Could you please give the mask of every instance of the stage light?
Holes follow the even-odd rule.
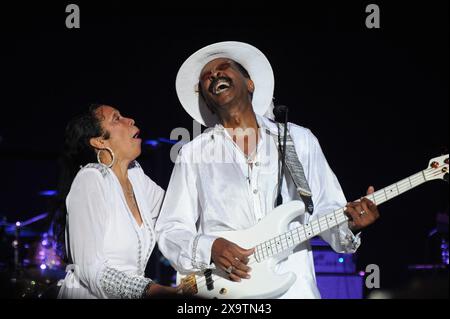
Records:
[[[143,143],[146,145],[148,145],[152,147],[157,147],[159,145],[159,141],[155,140],[147,140]]]
[[[168,144],[172,144],[173,145],[178,143],[178,141],[176,140],[172,140],[165,138],[158,138],[158,141],[164,143]]]
[[[344,258],[340,257],[338,260],[339,263],[343,263],[344,262]]]
[[[163,143],[164,144],[169,144],[174,145],[180,142],[180,143],[185,144],[179,141],[165,138],[161,137],[160,138],[147,140],[144,141],[144,144],[152,147],[156,147]]]
[[[41,191],[40,190],[39,195],[44,196],[50,197],[53,196],[57,195],[57,191],[55,190],[43,190],[45,191]]]
[[[41,264],[40,267],[40,269],[44,270],[48,267],[44,264]]]
[[[20,227],[21,226],[21,222],[18,221],[15,223],[16,227]]]

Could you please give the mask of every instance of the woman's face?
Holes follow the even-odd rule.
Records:
[[[105,146],[111,148],[114,153],[117,160],[129,160],[131,161],[137,158],[141,152],[141,144],[142,140],[138,137],[140,130],[134,125],[135,123],[133,119],[122,116],[118,110],[110,106],[104,105],[97,109],[96,114],[104,131],[109,133],[109,138],[103,140]]]

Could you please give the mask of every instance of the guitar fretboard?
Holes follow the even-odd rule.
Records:
[[[284,252],[291,250],[300,244],[330,229],[348,221],[348,218],[345,213],[345,208],[341,208],[333,212],[318,218],[285,233],[259,244],[255,248],[254,257],[258,262]],[[432,173],[427,169],[402,180],[364,197],[372,201],[374,204],[379,205],[387,201],[420,185],[428,180],[427,174]]]

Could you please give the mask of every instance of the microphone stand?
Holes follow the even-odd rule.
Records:
[[[280,136],[280,129],[278,138],[279,142],[279,146],[281,157],[281,171],[279,176],[278,185],[277,197],[276,206],[277,206],[281,205],[283,201],[281,193],[282,184],[285,168],[286,146],[287,134],[288,112],[288,108],[284,106],[279,108],[281,110],[285,109],[284,110],[284,128],[283,141],[283,145],[281,149]]]

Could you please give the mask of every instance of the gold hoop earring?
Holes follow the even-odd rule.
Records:
[[[115,161],[115,157],[114,153],[111,148],[107,147],[103,148],[105,149],[99,149],[97,153],[97,159],[98,163],[102,164],[110,168],[112,167]],[[104,150],[105,150],[109,152],[112,159],[111,163],[107,165],[102,163],[100,157],[100,152]]]

